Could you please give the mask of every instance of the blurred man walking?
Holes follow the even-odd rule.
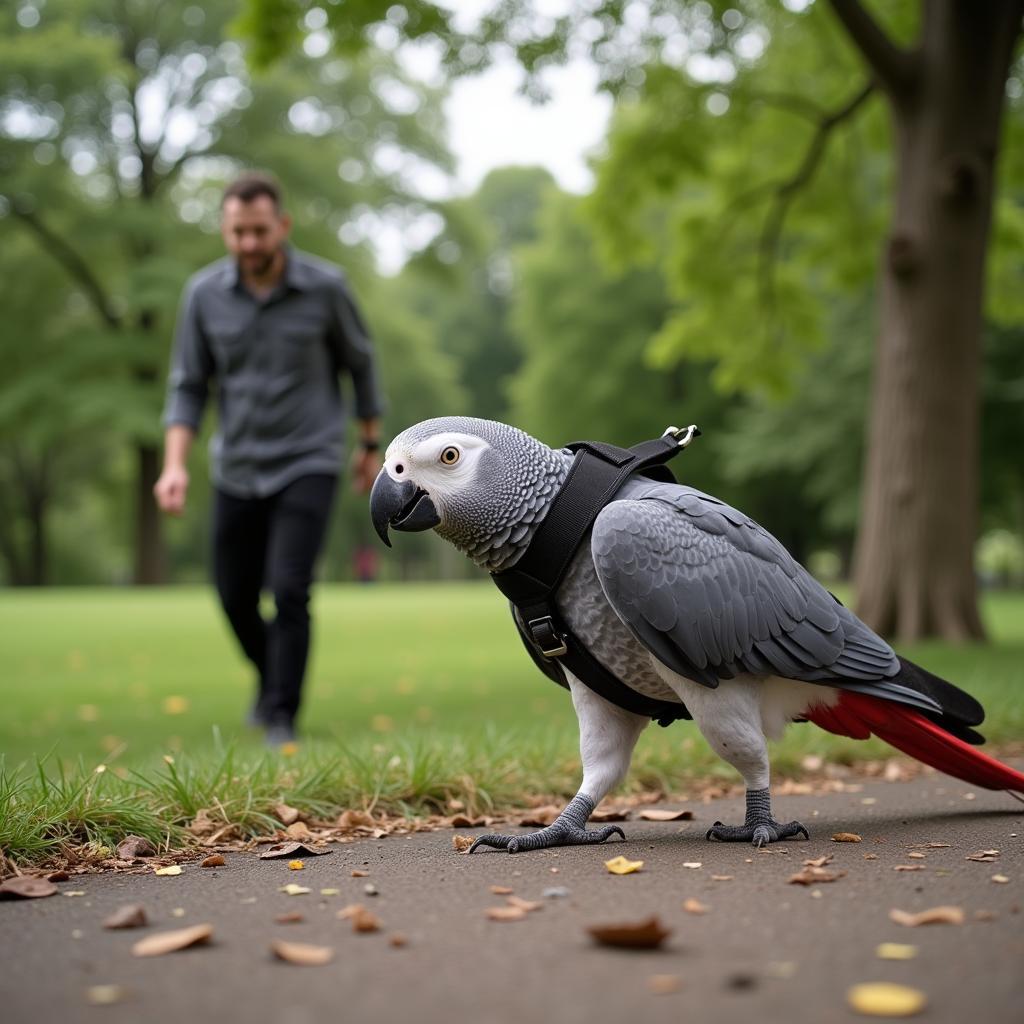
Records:
[[[189,482],[187,461],[213,381],[217,384],[218,428],[211,445],[211,467],[215,493],[213,512],[213,572],[222,607],[243,650],[258,672],[259,690],[249,721],[266,728],[268,742],[276,746],[293,740],[310,642],[309,592],[315,564],[326,530],[342,462],[345,418],[339,378],[348,374],[353,381],[360,450],[354,464],[356,490],[368,491],[379,468],[378,418],[381,408],[372,343],[340,268],[289,246],[290,217],[284,212],[279,184],[270,176],[250,173],[232,182],[223,195],[221,229],[228,256],[199,271],[186,285],[179,314],[163,421],[166,433],[163,471],[153,490],[160,508],[174,516],[184,512]],[[260,615],[259,600],[264,586],[275,596],[276,616],[269,623]]]

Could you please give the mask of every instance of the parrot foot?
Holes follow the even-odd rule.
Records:
[[[551,825],[532,833],[517,835],[488,834],[477,838],[467,852],[472,853],[480,846],[506,850],[512,853],[559,846],[599,844],[605,842],[611,835],[616,834],[625,839],[622,829],[615,825],[608,825],[596,831],[586,831],[585,825],[594,809],[594,803],[588,797],[578,794]]]
[[[801,834],[809,840],[809,834],[806,829],[800,822],[794,821],[785,824],[775,821],[771,814],[769,789],[752,791],[748,790],[746,796],[747,808],[745,824],[738,826],[728,826],[717,820],[705,835],[707,839],[729,842],[746,841],[759,848],[773,842],[794,837]]]

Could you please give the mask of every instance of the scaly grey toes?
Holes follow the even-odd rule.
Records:
[[[614,833],[625,839],[624,833],[618,826],[610,825],[596,831],[587,831],[581,828],[568,826],[557,822],[536,832],[517,836],[491,835],[479,837],[468,850],[470,854],[479,846],[489,846],[496,849],[506,849],[510,854],[544,848],[571,845],[585,845],[603,843]]]
[[[765,822],[752,823],[739,826],[728,826],[716,821],[706,834],[706,839],[729,842],[746,841],[760,848],[769,843],[794,837],[802,833],[804,837],[809,839],[809,835],[805,827],[798,822],[794,821],[784,825],[773,820]]]

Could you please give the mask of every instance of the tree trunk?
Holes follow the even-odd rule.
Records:
[[[152,445],[140,444],[137,449],[138,465],[136,496],[136,541],[134,578],[136,584],[154,584],[164,582],[166,574],[165,550],[162,541],[160,513],[153,495],[153,487],[159,475],[161,461],[159,449]]]
[[[936,0],[926,4],[921,46],[915,57],[917,74],[905,93],[891,94],[896,145],[897,175],[894,219],[881,270],[880,313],[860,531],[854,560],[859,615],[877,631],[908,641],[935,634],[954,641],[983,637],[973,565],[973,550],[978,527],[979,387],[985,259],[992,212],[995,164],[1006,77],[1024,6],[1018,2],[977,4],[967,0]]]

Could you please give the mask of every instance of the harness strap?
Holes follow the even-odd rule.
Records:
[[[645,697],[633,690],[606,669],[572,633],[558,609],[554,597],[572,559],[602,509],[611,500],[629,476],[639,472],[667,482],[676,482],[665,463],[683,449],[675,433],[666,432],[664,436],[624,449],[600,442],[577,442],[567,446],[576,456],[563,484],[529,546],[514,568],[490,574],[496,585],[515,607],[525,628],[525,636],[545,659],[557,659],[589,688],[622,709],[658,720],[661,725],[690,716],[682,704]],[[547,672],[548,666],[538,662],[548,675],[567,686],[561,672]]]

